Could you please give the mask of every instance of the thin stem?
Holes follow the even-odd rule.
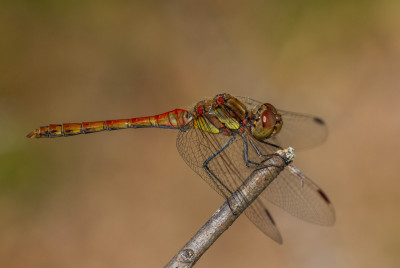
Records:
[[[171,260],[165,267],[171,268],[192,267],[200,258],[204,253],[218,238],[223,232],[227,230],[240,215],[262,192],[294,158],[293,149],[289,147],[288,149],[278,151],[264,163],[265,167],[255,170],[233,194],[228,199],[186,244]]]

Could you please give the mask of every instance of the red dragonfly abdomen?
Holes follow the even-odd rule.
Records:
[[[176,109],[162,114],[152,116],[136,118],[90,122],[76,123],[52,124],[38,128],[29,133],[26,137],[33,138],[46,138],[63,137],[75,135],[92,133],[107,130],[115,130],[131,128],[159,128],[178,129],[187,124],[192,118],[190,114],[186,110],[180,109]]]

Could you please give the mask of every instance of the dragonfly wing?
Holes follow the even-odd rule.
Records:
[[[235,191],[251,173],[254,169],[247,168],[243,159],[243,141],[242,137],[238,135],[232,144],[211,160],[208,165],[211,171],[218,177],[219,181],[213,180],[203,168],[203,163],[211,156],[226,144],[233,137],[220,134],[213,134],[194,128],[187,128],[186,131],[180,131],[177,138],[177,147],[179,152],[187,164],[197,173],[217,192],[225,198],[229,196],[231,192]],[[260,200],[256,200],[253,204],[246,209],[245,214],[261,231],[280,244],[282,239],[278,230],[271,216],[268,211],[263,205]]]
[[[282,238],[271,215],[268,211],[263,204],[260,199],[256,199],[244,212],[247,217],[265,234],[271,238],[278,243],[282,245]]]
[[[317,145],[325,141],[328,135],[328,130],[326,125],[324,121],[316,116],[304,114],[290,112],[279,110],[280,115],[281,113],[283,125],[281,131],[275,136],[268,140],[275,144],[284,148],[290,146],[296,149],[300,149],[312,147]]]
[[[274,137],[270,138],[268,141],[284,148],[290,146],[296,149],[302,149],[315,146],[325,141],[328,134],[327,126],[321,118],[311,115],[286,111],[282,110],[278,110],[282,117],[283,126],[279,133]],[[247,108],[253,112],[257,110],[262,103],[247,97],[238,97],[242,102],[246,104]]]
[[[299,218],[316,224],[325,225],[332,225],[335,221],[335,212],[332,204],[325,193],[313,182],[292,164],[289,164],[279,175],[266,189],[261,195],[262,198],[282,208],[291,214]],[[273,153],[277,149],[270,145],[262,143],[254,139],[253,141],[263,154],[267,155]]]
[[[212,160],[208,165],[210,169],[220,180],[219,182],[209,176],[203,167],[204,162],[209,158],[231,139],[231,137],[220,135],[211,134],[195,128],[190,128],[185,131],[179,131],[177,139],[177,148],[181,156],[190,167],[219,194],[226,198],[241,184],[242,174],[238,173],[235,174],[234,167],[232,159],[228,158],[225,151],[230,151],[232,145]]]

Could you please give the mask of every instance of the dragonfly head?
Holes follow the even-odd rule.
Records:
[[[254,123],[251,128],[251,133],[255,138],[259,140],[263,140],[274,136],[281,130],[283,122],[280,114],[279,114],[274,106],[268,103],[265,103],[259,107],[257,111],[254,116]]]

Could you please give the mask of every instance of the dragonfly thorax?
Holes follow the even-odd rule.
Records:
[[[193,113],[193,121],[194,127],[210,133],[217,134],[232,135],[242,133],[248,133],[258,140],[263,140],[274,136],[282,129],[282,118],[273,105],[266,103],[259,106],[254,109],[250,109],[239,99],[228,94],[220,94],[213,99],[205,100],[198,103],[195,107]]]
[[[228,94],[220,94],[212,99],[201,101],[195,107],[193,113],[194,127],[210,133],[218,134],[231,135],[245,131],[248,126],[248,111],[245,104],[236,98]]]

